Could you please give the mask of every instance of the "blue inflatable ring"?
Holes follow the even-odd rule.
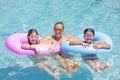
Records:
[[[94,49],[93,46],[87,47],[86,48],[80,45],[69,45],[69,41],[64,41],[61,45],[61,50],[64,52],[68,52],[81,53],[88,53],[86,54],[91,53],[93,53],[91,54],[96,53],[94,54],[107,51],[111,51],[113,43],[111,38],[107,35],[105,33],[99,32],[95,32],[94,42],[95,41],[102,41],[110,44],[111,46],[111,48],[109,49]],[[83,34],[79,34],[81,35],[75,36],[78,38],[83,41],[84,41],[84,39]]]

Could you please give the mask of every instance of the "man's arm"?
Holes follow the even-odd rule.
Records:
[[[52,41],[51,36],[46,36],[40,39],[40,45],[42,43],[51,44],[51,39]]]
[[[70,35],[66,35],[63,37],[68,38],[66,39],[70,41],[70,45],[77,45],[88,46],[88,44],[83,42],[83,41],[76,37]]]

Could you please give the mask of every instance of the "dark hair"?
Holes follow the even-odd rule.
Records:
[[[38,31],[35,29],[30,29],[28,32],[27,36],[28,36],[32,35],[30,34],[34,32],[38,35]],[[28,37],[28,43],[31,44],[30,40],[29,39]]]
[[[95,34],[95,33],[93,29],[92,28],[88,28],[84,30],[84,34],[86,34],[87,31],[89,31],[93,33],[94,36]]]
[[[58,22],[54,25],[54,30],[56,26],[58,24],[59,24],[63,25],[63,29],[64,29],[64,25],[63,22],[60,21]]]

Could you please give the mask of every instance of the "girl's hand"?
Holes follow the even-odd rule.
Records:
[[[35,50],[37,54],[41,54],[41,50],[39,48],[35,47]]]
[[[37,43],[40,44],[40,39],[39,40],[38,38]]]
[[[52,45],[49,50],[51,54],[53,54],[55,50],[55,46]]]
[[[84,47],[86,47],[90,45],[87,43],[82,42],[81,45]]]

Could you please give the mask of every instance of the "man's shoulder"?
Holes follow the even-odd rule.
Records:
[[[43,38],[51,38],[52,35],[46,35],[48,36],[44,36]]]
[[[51,39],[52,38],[51,35],[47,35],[49,36],[45,36],[40,39],[42,40],[46,39],[44,40],[48,39]]]
[[[73,35],[67,34],[65,34],[64,37],[71,37]]]

